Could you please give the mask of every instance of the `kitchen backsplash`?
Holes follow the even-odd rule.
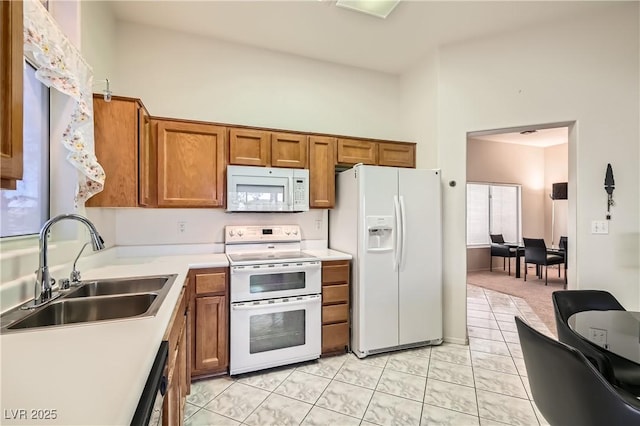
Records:
[[[327,240],[328,234],[328,210],[321,209],[298,213],[226,213],[220,209],[108,209],[115,211],[115,246],[144,245],[187,244],[201,244],[224,243],[224,226],[229,225],[280,225],[295,224],[301,227],[303,240]],[[89,208],[88,213],[91,217],[94,210],[104,210]]]

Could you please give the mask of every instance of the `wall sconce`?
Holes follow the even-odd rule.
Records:
[[[610,209],[611,206],[615,205],[612,195],[615,188],[615,183],[611,164],[608,163],[605,176],[604,184],[604,188],[608,195],[607,206],[607,212],[606,219],[611,220]]]

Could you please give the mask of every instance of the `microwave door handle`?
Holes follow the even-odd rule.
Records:
[[[287,178],[289,183],[288,187],[288,191],[289,195],[287,204],[289,212],[294,210],[294,180],[293,176],[290,176]]]

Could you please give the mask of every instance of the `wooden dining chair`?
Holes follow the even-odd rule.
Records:
[[[556,254],[548,254],[544,239],[523,238],[525,249],[525,266],[524,281],[526,281],[527,275],[527,264],[534,264],[538,267],[544,267],[545,271],[545,285],[548,285],[547,272],[547,267],[550,265],[559,265],[564,263],[564,257]],[[560,270],[559,275],[560,277]]]

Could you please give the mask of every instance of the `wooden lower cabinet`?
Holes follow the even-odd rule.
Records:
[[[163,426],[169,426],[182,425],[184,417],[184,408],[186,401],[186,397],[189,392],[190,386],[190,377],[187,360],[188,347],[187,336],[187,327],[188,323],[187,318],[188,292],[185,287],[182,291],[166,332],[164,339],[169,342],[169,354],[166,375],[168,378],[168,385],[163,404]]]
[[[228,268],[209,268],[205,269],[194,269],[189,272],[192,288],[191,303],[192,309],[191,334],[193,338],[191,344],[191,377],[194,378],[226,373],[228,368],[229,350],[228,341],[229,337],[228,276]]]
[[[323,262],[322,267],[322,354],[325,355],[343,353],[347,351],[349,344],[349,287],[350,277],[349,266],[350,264],[348,260],[340,261],[331,261]]]

